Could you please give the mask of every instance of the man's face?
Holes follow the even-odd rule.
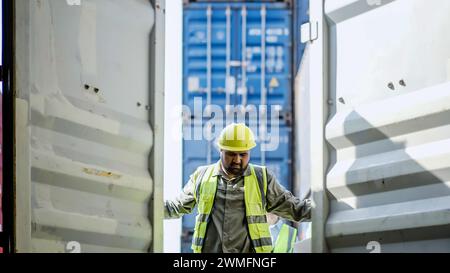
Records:
[[[250,151],[235,152],[222,150],[221,153],[221,159],[223,168],[227,171],[227,173],[235,175],[241,175],[246,168],[248,164],[250,157]]]

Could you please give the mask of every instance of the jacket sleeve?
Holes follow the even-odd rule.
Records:
[[[294,196],[291,192],[287,190],[280,184],[276,178],[268,169],[267,174],[267,211],[275,214],[283,218],[294,221],[300,221],[310,219],[311,209],[311,203],[309,199],[300,200],[300,198]]]
[[[195,183],[196,175],[197,171],[191,175],[189,180],[187,184],[183,188],[182,192],[180,193],[178,197],[172,200],[166,200],[164,206],[165,204],[164,219],[173,219],[181,217],[182,215],[191,213],[195,207],[196,203],[194,196]]]

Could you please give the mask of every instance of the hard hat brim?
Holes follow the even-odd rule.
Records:
[[[238,152],[247,151],[253,149],[255,146],[256,148],[256,143],[253,144],[249,147],[234,147],[222,145],[218,143],[217,146],[222,150],[230,151],[234,152]]]

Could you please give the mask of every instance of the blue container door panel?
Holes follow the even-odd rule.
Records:
[[[263,49],[262,34],[263,30],[261,12],[263,5],[248,4],[232,5],[211,5],[211,14],[210,25],[208,19],[207,5],[203,4],[203,10],[198,7],[185,10],[184,25],[184,104],[192,108],[194,97],[201,97],[205,107],[210,77],[211,103],[224,107],[227,102],[233,105],[242,103],[257,105],[261,104],[261,78],[265,77],[264,84],[266,88],[266,105],[281,105],[284,111],[290,111],[291,76],[291,12],[286,5],[266,5],[266,13],[265,40]],[[265,53],[265,73],[261,73],[261,53],[264,49]],[[228,90],[230,100],[226,101],[226,94]],[[245,21],[243,15],[244,5],[246,12]],[[245,32],[243,32],[243,26],[244,20],[246,25]],[[210,44],[210,54],[208,54],[208,44]],[[242,82],[245,76],[245,88]],[[229,16],[226,14],[229,6]],[[210,55],[210,66],[208,61]]]
[[[231,60],[232,53],[231,43],[236,34],[233,25],[234,22],[231,8],[228,16],[226,8],[211,8],[209,24],[207,6],[202,9],[197,8],[191,9],[185,9],[184,24],[184,58],[183,73],[184,77],[183,82],[183,103],[189,107],[193,113],[194,99],[201,96],[203,110],[206,105],[208,95],[206,94],[210,91],[211,104],[217,105],[223,108],[227,103],[233,105],[237,102],[234,94],[235,86],[235,75],[237,71],[235,67],[231,66],[227,60]],[[226,92],[230,94],[228,102],[226,99]]]
[[[238,89],[239,99],[238,104],[246,104],[259,105],[263,103],[269,105],[281,105],[283,111],[287,112],[291,111],[290,100],[292,75],[291,68],[291,49],[292,45],[291,36],[291,11],[286,7],[283,9],[273,9],[268,5],[264,16],[263,8],[257,9],[248,9],[245,16],[240,13],[240,19],[239,34],[241,42],[236,45],[239,47],[239,58],[246,63],[245,67],[241,67],[241,72],[238,76]],[[262,83],[263,78],[265,90],[265,98],[261,97]],[[264,51],[265,60],[262,60],[262,52]],[[262,62],[264,61],[265,68],[262,70]],[[265,39],[261,36],[265,32]],[[245,24],[245,30],[242,28]],[[245,86],[242,84],[245,80]]]

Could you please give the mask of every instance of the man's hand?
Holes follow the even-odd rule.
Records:
[[[311,218],[311,200],[309,199],[304,199],[302,202],[302,210],[301,214],[302,220],[301,218],[300,222],[307,220],[310,220]]]

